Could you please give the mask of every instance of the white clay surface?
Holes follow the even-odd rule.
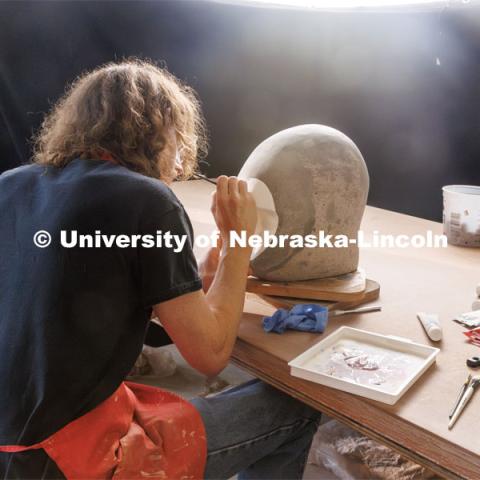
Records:
[[[409,353],[389,349],[351,339],[341,340],[318,354],[305,363],[304,367],[311,370],[354,383],[371,387],[389,393],[394,393],[414,375],[424,362],[424,357]]]
[[[263,181],[254,178],[252,178],[247,180],[248,190],[251,193],[255,200],[257,208],[257,224],[255,234],[263,235],[264,231],[268,231],[272,234],[275,234],[277,230],[279,221],[273,197],[269,189]],[[262,247],[255,247],[252,252],[251,259],[252,259],[259,255],[264,249],[263,245]]]

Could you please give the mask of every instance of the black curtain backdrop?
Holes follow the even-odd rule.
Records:
[[[170,70],[197,90],[202,100],[211,138],[210,166],[203,171],[209,175],[236,174],[249,154],[259,142],[281,129],[304,123],[322,123],[340,129],[355,141],[365,157],[371,177],[369,204],[436,220],[441,218],[441,186],[447,184],[480,184],[480,6],[469,4],[460,8],[411,13],[334,13],[253,8],[197,1],[153,1],[49,2],[40,0],[29,2],[0,2],[0,170],[5,170],[29,161],[31,150],[29,139],[42,120],[42,115],[63,92],[66,84],[83,71],[108,61],[133,55],[164,61]]]

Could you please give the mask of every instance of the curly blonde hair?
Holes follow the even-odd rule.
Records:
[[[174,126],[184,172],[182,178],[190,178],[197,168],[197,159],[207,153],[207,137],[199,102],[193,89],[183,84],[165,69],[149,61],[132,58],[116,63],[108,63],[82,75],[75,80],[45,118],[34,140],[33,162],[45,165],[64,166],[76,158],[97,158],[102,155],[110,155],[120,164],[130,169],[151,177],[162,178],[159,156],[166,144],[166,128]]]

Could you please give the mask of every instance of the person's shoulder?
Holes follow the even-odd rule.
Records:
[[[175,208],[182,208],[181,203],[172,190],[161,180],[152,178],[124,167],[103,160],[85,159],[78,159],[71,162],[66,168],[66,175],[70,175],[75,182],[80,182],[87,188],[98,192],[101,197],[108,198],[118,204],[134,202],[140,209],[155,205],[165,212]]]
[[[106,162],[97,166],[93,175],[101,180],[100,184],[108,188],[108,195],[114,198],[117,204],[128,203],[134,202],[141,212],[147,213],[153,210],[158,214],[166,213],[173,210],[184,211],[184,208],[181,202],[170,187],[162,180],[153,178],[129,169],[123,166],[108,164]]]
[[[7,170],[0,174],[0,181],[13,179],[14,178],[25,177],[37,173],[41,166],[34,164],[26,164]]]
[[[178,198],[170,187],[166,183],[161,180],[149,177],[145,175],[125,169],[123,169],[122,174],[128,176],[128,186],[129,194],[135,196],[136,199],[146,205],[163,205],[165,210],[178,208],[183,210],[183,206]]]
[[[27,188],[30,184],[34,183],[36,178],[40,175],[43,169],[41,166],[34,164],[27,164],[7,170],[0,174],[0,191],[5,194],[8,192],[13,192],[19,189]]]

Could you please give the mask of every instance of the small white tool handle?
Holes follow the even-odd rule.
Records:
[[[448,428],[451,429],[454,425],[465,407],[467,403],[468,403],[474,392],[475,387],[471,383],[470,385],[466,391],[458,405],[458,406],[449,423]]]

